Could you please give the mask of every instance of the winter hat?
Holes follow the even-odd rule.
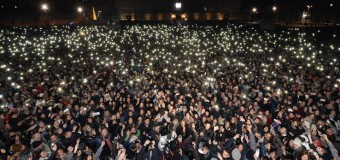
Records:
[[[301,143],[302,143],[300,139],[299,138],[295,138],[293,142],[294,144],[300,147],[301,147]]]
[[[317,128],[315,124],[312,124],[311,126],[311,130],[316,130]]]
[[[205,142],[201,142],[199,143],[199,147],[198,151],[200,154],[204,154],[203,148],[205,144]]]

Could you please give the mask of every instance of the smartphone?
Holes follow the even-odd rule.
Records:
[[[259,157],[260,151],[259,149],[256,149],[255,156],[258,157]]]

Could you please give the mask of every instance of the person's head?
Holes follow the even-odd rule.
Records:
[[[301,151],[300,153],[299,151],[297,158],[298,156],[298,160],[309,160],[310,156],[309,158],[309,155],[307,151]]]
[[[335,134],[334,133],[332,129],[333,128],[327,128],[326,131],[327,136],[331,136]]]
[[[35,133],[33,136],[33,140],[36,141],[41,141],[41,134],[39,133]]]
[[[72,153],[74,151],[74,147],[73,146],[69,146],[67,149],[68,154],[69,153]]]
[[[116,115],[112,115],[111,118],[112,121],[116,121]]]
[[[237,122],[237,118],[236,117],[232,117],[231,119],[231,123],[235,124]]]
[[[254,115],[255,114],[255,110],[252,108],[250,109],[249,110],[249,115]]]
[[[133,142],[138,139],[137,135],[135,134],[130,134],[130,140],[129,138],[130,142]]]
[[[266,109],[265,114],[267,117],[271,115],[270,114],[269,110],[267,110]]]
[[[133,124],[134,121],[132,117],[131,116],[128,120],[128,124]]]
[[[87,154],[85,158],[87,160],[93,160],[93,156],[91,154]]]
[[[38,121],[38,126],[40,127],[44,127],[45,126],[44,122],[40,121],[39,123]]]
[[[273,137],[271,133],[267,132],[266,134],[265,132],[265,138],[264,136],[265,140],[270,141],[272,138]]]
[[[210,123],[205,123],[205,130],[209,130],[211,127]]]
[[[71,121],[73,118],[71,114],[67,114],[66,116],[66,120],[69,121]]]
[[[154,149],[155,147],[155,142],[156,144],[155,140],[153,140],[150,142],[149,149]]]
[[[258,110],[258,115],[262,116],[263,115],[263,111],[262,110]]]
[[[292,140],[292,147],[294,150],[298,150],[301,149],[302,145],[301,143],[303,142],[298,138],[294,138],[296,139]]]
[[[317,146],[316,149],[316,150],[318,153],[318,154],[322,155],[326,153],[327,151],[322,147]]]
[[[50,142],[54,142],[53,143],[58,141],[58,137],[55,135],[51,135],[50,140],[52,141]]]
[[[90,117],[87,118],[87,123],[92,124],[93,123],[93,119]]]
[[[206,143],[203,147],[203,151],[204,155],[208,154],[210,151],[210,146],[207,144]]]
[[[226,131],[225,130],[224,126],[222,125],[219,126],[219,131],[222,132]]]
[[[102,128],[101,131],[101,137],[106,139],[107,137],[108,139],[109,134],[107,128]]]
[[[287,133],[286,127],[281,127],[280,130],[281,135],[286,135]]]
[[[271,145],[272,147],[271,143],[267,143],[266,145],[265,143],[265,148],[267,151],[271,150]]]
[[[72,136],[72,132],[71,131],[67,131],[67,133],[66,131],[64,135],[66,139],[73,137]]]
[[[191,117],[189,112],[186,112],[185,116],[187,117],[185,118],[190,118]]]
[[[60,157],[64,155],[65,153],[65,151],[64,150],[60,148],[60,149],[57,150],[57,155]]]
[[[276,152],[273,148],[270,152],[270,157],[272,158],[276,158],[277,156]]]
[[[150,124],[150,119],[148,118],[147,117],[144,121],[145,124],[148,125]]]
[[[222,158],[230,158],[231,154],[230,156],[230,151],[229,151],[225,149],[223,150],[221,156],[222,154]]]
[[[133,144],[132,151],[138,153],[139,153],[140,150],[142,146],[139,140],[138,140]]]
[[[47,158],[48,154],[46,151],[41,151],[40,154],[40,158]]]
[[[238,144],[237,147],[240,152],[242,152],[243,148],[242,142],[241,144]]]

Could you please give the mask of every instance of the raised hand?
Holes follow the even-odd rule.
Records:
[[[217,156],[219,160],[222,160],[223,158],[221,154],[219,153],[217,153]]]
[[[240,137],[240,134],[236,134],[234,137],[235,140]]]
[[[150,144],[150,140],[146,140],[144,143],[144,146],[146,146]]]
[[[101,148],[105,146],[105,141],[102,141],[101,144],[100,148],[101,146]]]

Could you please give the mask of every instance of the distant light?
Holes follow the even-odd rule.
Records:
[[[333,7],[333,3],[332,4],[331,2],[330,7]]]
[[[79,13],[82,13],[83,11],[82,7],[78,7],[77,10]]]
[[[252,12],[255,13],[257,12],[257,8],[253,7],[255,8],[252,8]]]
[[[303,13],[302,17],[304,18],[308,16],[307,13]]]
[[[17,9],[17,6],[13,7]]]
[[[274,12],[278,9],[277,8],[276,6],[273,6],[272,9]]]
[[[45,11],[48,10],[48,5],[46,4],[42,4],[41,9]]]
[[[175,3],[175,8],[177,9],[181,9],[182,7],[182,3],[178,2]]]

